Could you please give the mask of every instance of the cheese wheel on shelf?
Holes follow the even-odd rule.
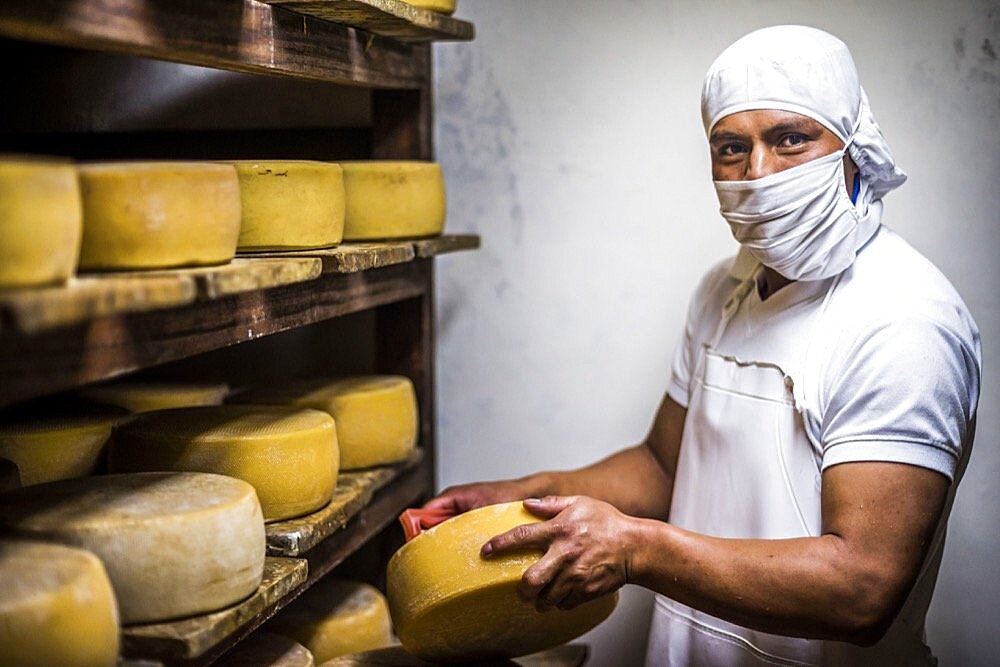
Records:
[[[244,252],[277,251],[331,247],[340,243],[343,236],[345,201],[342,169],[339,164],[300,160],[268,161],[234,161],[239,179],[242,203],[242,220],[237,250]]]
[[[487,559],[480,557],[480,549],[486,541],[519,525],[539,522],[539,518],[526,511],[521,501],[484,507],[454,517],[422,533],[407,543],[391,558],[387,568],[387,591],[393,623],[402,644],[410,653],[427,660],[482,660],[517,657],[558,646],[590,630],[610,615],[616,605],[617,593],[594,600],[567,611],[555,609],[543,614],[517,596],[517,586],[525,571],[543,555],[541,551],[524,551]]]
[[[265,550],[264,526],[260,506],[253,488],[241,480],[203,473],[141,473],[66,480],[33,486],[0,495],[0,525],[19,535],[84,548],[94,553],[102,562],[113,585],[123,624],[166,620],[217,610],[235,603],[254,593],[262,580]]]
[[[338,472],[338,449],[334,420],[323,411],[292,407],[223,405],[219,406],[182,408],[144,413],[121,425],[109,446],[108,467],[111,472],[172,471],[206,472],[225,475],[243,480],[255,488],[267,522],[304,515],[326,505],[332,497]]]
[[[0,458],[0,493],[10,490],[16,489],[22,487],[20,476],[20,472],[18,466],[11,460],[4,458]]]
[[[288,636],[308,648],[318,662],[349,654],[388,646],[393,643],[391,624],[386,600],[377,589],[364,583],[327,578],[318,582],[269,622],[268,631]]]
[[[456,9],[456,0],[404,0],[406,3],[419,8],[426,9],[440,13],[450,15],[454,13]]]
[[[172,408],[217,405],[221,404],[229,392],[228,383],[209,383],[158,381],[139,381],[129,380],[94,386],[81,390],[80,394],[87,399],[106,404],[115,405],[134,413],[139,413]]]
[[[221,667],[314,667],[316,661],[308,649],[288,637],[263,631],[258,631],[242,641],[217,661],[211,664]]]
[[[117,422],[128,415],[127,411],[118,407],[83,401],[38,401],[23,407],[6,409],[0,417],[0,457],[10,459],[18,466],[21,485],[26,486],[58,480],[85,476],[93,473],[103,461],[106,445]]]
[[[83,210],[83,235],[79,268],[86,270],[149,269],[222,264],[234,258],[240,227],[241,209],[239,183],[234,166],[225,164],[176,162],[137,162],[133,163],[94,163],[79,165]]]
[[[0,288],[35,286],[63,283],[75,274],[79,253],[82,230],[81,200],[76,169],[70,162],[32,158],[0,157]]]
[[[445,217],[445,189],[440,165],[432,162],[400,161],[358,161],[340,163],[343,169],[346,200],[344,239],[348,241],[362,241],[433,236],[442,234]]]
[[[0,543],[0,642],[0,665],[24,667],[111,667],[117,663],[119,643],[119,625],[117,608],[111,584],[100,560],[88,551],[42,542],[3,539]]]
[[[412,382],[404,376],[386,376],[377,375],[342,378],[334,380],[327,379],[307,380],[283,386],[253,388],[232,398],[238,403],[281,404],[323,410],[331,415],[335,422],[340,451],[340,470],[350,470],[398,462],[406,458],[414,449],[417,437],[418,419],[416,398]]]

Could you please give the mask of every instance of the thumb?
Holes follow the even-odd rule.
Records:
[[[535,515],[545,519],[549,519],[554,517],[567,508],[578,498],[575,496],[548,496],[541,498],[530,498],[523,501],[524,508]]]

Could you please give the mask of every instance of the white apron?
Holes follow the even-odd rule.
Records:
[[[694,372],[675,481],[670,522],[682,528],[716,537],[774,539],[818,536],[821,532],[821,459],[809,440],[794,400],[792,379],[775,364],[738,360],[719,354],[715,349],[734,313],[757,281],[753,277],[740,284],[728,300],[715,336],[701,351]],[[933,664],[933,658],[919,636],[923,628],[913,631],[899,620],[876,647],[864,649],[845,643],[778,636],[737,626],[658,595],[655,603],[646,665],[742,665],[895,664],[918,665]],[[821,320],[838,282],[834,279],[816,318],[802,334],[809,336]]]

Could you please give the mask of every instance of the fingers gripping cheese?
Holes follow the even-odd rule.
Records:
[[[192,471],[222,474],[244,480],[256,489],[267,522],[303,515],[324,506],[332,497],[338,472],[338,450],[334,420],[322,411],[294,407],[225,405],[174,409],[141,414],[119,428],[109,446],[108,463],[110,472],[163,471]]]
[[[268,627],[273,632],[291,637],[308,648],[318,662],[353,653],[389,646],[393,642],[390,619],[386,600],[378,590],[368,584],[327,578],[316,584],[271,621]]]
[[[71,163],[31,159],[0,158],[0,288],[32,286],[63,283],[75,273],[79,253],[82,228],[81,202],[76,169]]]
[[[290,250],[329,247],[339,244],[343,236],[345,203],[342,167],[337,164],[312,161],[236,161],[235,165],[239,178],[242,202],[242,220],[238,246],[239,251]]]
[[[480,557],[480,548],[490,538],[520,525],[540,521],[517,502],[485,507],[457,516],[422,533],[404,545],[390,560],[387,570],[387,591],[394,626],[404,647],[415,656],[431,660],[481,660],[516,657],[558,646],[593,628],[610,615],[617,601],[617,594],[593,600],[568,611],[554,609],[546,613],[537,612],[533,604],[522,602],[515,591],[525,571],[541,557],[542,553],[526,551],[487,559]]]
[[[123,624],[158,621],[217,610],[244,599],[256,590],[262,579],[265,549],[263,517],[253,488],[241,480],[203,473],[143,473],[82,478],[33,486],[0,495],[0,525],[20,535],[88,549],[101,560],[112,582]]]
[[[146,412],[163,409],[221,404],[230,390],[226,383],[199,383],[143,381],[122,381],[87,388],[81,391],[81,395],[91,400],[107,404],[115,405],[134,413]]]
[[[104,567],[99,559],[87,551],[42,542],[7,540],[0,542],[0,641],[0,665],[78,667],[110,667],[116,664],[119,644],[119,622],[114,593]]]
[[[343,169],[346,200],[344,239],[350,241],[376,240],[439,235],[443,230],[445,215],[445,189],[440,164],[430,162],[380,161],[340,162]]]
[[[177,162],[139,162],[135,163],[96,163],[80,165],[79,169],[83,208],[83,236],[79,268],[90,270],[113,269],[144,269],[221,264],[230,261],[234,257],[240,227],[241,205],[237,175],[233,165]]]
[[[333,380],[309,380],[281,387],[259,387],[238,395],[232,400],[243,403],[283,404],[322,410],[330,414],[335,421],[340,453],[340,469],[347,470],[387,464],[405,459],[415,447],[418,424],[416,398],[412,382],[404,376],[360,376]]]
[[[218,661],[213,664],[219,667],[314,667],[315,661],[310,651],[298,643],[284,636],[266,632],[257,632],[241,642]]]

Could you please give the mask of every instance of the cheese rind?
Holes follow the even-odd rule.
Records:
[[[331,247],[340,243],[343,237],[345,208],[343,172],[339,164],[299,160],[271,161],[234,161],[239,179],[242,203],[242,221],[237,250],[244,252],[305,249]]]
[[[404,0],[406,3],[416,7],[426,9],[440,13],[450,15],[454,13],[456,9],[456,0]]]
[[[220,405],[230,391],[227,383],[166,382],[146,381],[121,381],[82,389],[80,394],[90,400],[106,404],[115,405],[134,413],[150,412],[156,410],[186,407]]]
[[[285,636],[267,632],[259,631],[242,641],[213,665],[220,667],[308,667],[314,667],[315,661],[310,651],[300,644]]]
[[[79,165],[83,210],[83,235],[79,268],[87,270],[149,269],[220,264],[230,261],[234,256],[240,228],[241,209],[238,179],[233,165],[205,163],[166,162],[138,162],[134,163],[95,163]]]
[[[343,169],[346,201],[344,240],[359,241],[433,236],[442,234],[445,217],[445,190],[440,164],[431,162],[383,161],[340,162]]]
[[[406,458],[415,448],[418,428],[418,415],[415,391],[412,383],[407,377],[374,375],[343,378],[334,380],[325,379],[309,380],[276,387],[258,387],[232,397],[235,403],[281,404],[321,410],[330,414],[336,423],[340,454],[340,470],[350,470],[398,462]]]
[[[262,581],[265,547],[263,517],[254,489],[241,480],[203,473],[141,473],[66,480],[24,488],[0,496],[0,525],[22,536],[88,549],[101,560],[113,585],[122,623],[161,621],[216,610],[242,600],[254,592]]]
[[[326,578],[320,581],[270,621],[269,630],[292,638],[308,648],[318,662],[349,654],[388,646],[393,643],[391,624],[386,600],[378,590],[364,583]]]
[[[480,549],[487,540],[519,525],[541,521],[517,502],[484,507],[465,513],[429,529],[404,545],[391,559],[387,568],[387,592],[394,626],[404,647],[412,654],[428,660],[484,660],[515,657],[547,649],[564,643],[593,628],[610,615],[617,601],[617,594],[593,600],[568,611],[555,609],[543,614],[517,596],[517,586],[525,571],[543,555],[541,551],[526,551],[485,559],[480,556]]]
[[[304,515],[330,502],[335,487],[338,470],[338,449],[334,420],[323,411],[292,407],[224,405],[173,409],[140,414],[121,426],[109,446],[108,467],[111,472],[168,471],[208,472],[239,478],[256,488],[266,522]]]
[[[119,644],[118,612],[112,587],[101,561],[88,551],[40,542],[4,539],[0,544],[0,614],[0,664],[22,667],[109,667],[116,664]]]
[[[76,169],[70,162],[8,157],[0,159],[0,288],[33,286],[63,283],[75,273],[82,235],[82,210]]]

